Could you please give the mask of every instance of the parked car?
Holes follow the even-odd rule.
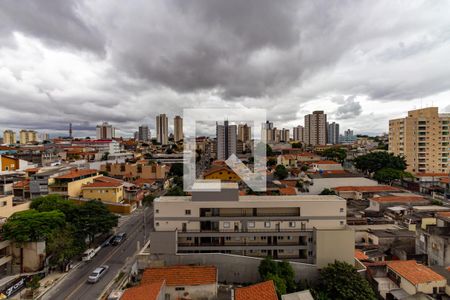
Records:
[[[114,238],[111,243],[113,245],[118,245],[122,243],[122,242],[126,240],[127,236],[127,234],[125,233],[121,233],[117,234]]]
[[[103,242],[102,247],[106,247],[111,245],[113,240],[114,240],[115,236],[116,235],[112,235],[110,236]]]
[[[90,283],[95,283],[99,281],[102,276],[104,276],[109,269],[109,266],[105,265],[102,265],[94,270],[89,276],[87,281]]]
[[[82,257],[82,261],[88,261],[90,260],[100,251],[101,247],[101,246],[100,246],[96,248],[92,248],[88,249],[83,253]]]

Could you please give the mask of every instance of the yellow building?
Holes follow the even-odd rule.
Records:
[[[235,172],[228,168],[224,167],[219,167],[221,168],[214,168],[210,170],[205,174],[203,175],[204,179],[219,179],[223,181],[239,182],[241,179]]]
[[[428,172],[442,172],[446,173],[450,172],[448,157],[450,150],[449,144],[450,140],[449,128],[450,118],[450,114],[439,114],[436,106],[427,108],[409,111],[407,117],[398,119],[389,120],[389,152],[398,155],[404,155],[408,164],[407,171],[415,173]]]
[[[168,165],[156,163],[149,163],[145,160],[142,160],[135,163],[108,163],[100,166],[101,172],[107,172],[110,176],[117,177],[121,178],[125,180],[132,181],[139,179],[165,179],[170,169]]]
[[[19,159],[3,155],[0,155],[0,170],[1,172],[6,171],[11,171],[18,170],[20,166],[19,167],[20,164]]]
[[[7,145],[17,144],[16,143],[16,135],[14,131],[10,130],[5,130],[3,134],[3,143]]]
[[[9,218],[12,214],[29,209],[30,201],[25,202],[15,203],[13,201],[13,195],[9,195],[5,196],[6,195],[0,195],[0,218]]]
[[[21,130],[19,134],[20,142],[20,144],[27,144],[37,142],[37,132],[32,130]]]
[[[87,184],[82,186],[81,190],[82,192],[82,197],[86,199],[98,200],[104,202],[119,203],[123,201],[124,197],[124,186],[123,181],[108,177],[102,176],[94,179],[94,182]]]
[[[49,194],[57,194],[61,195],[65,197],[80,197],[82,192],[82,187],[87,184],[94,182],[94,179],[100,176],[97,170],[87,169],[81,170],[73,170],[68,173],[54,178],[54,181],[48,186]]]

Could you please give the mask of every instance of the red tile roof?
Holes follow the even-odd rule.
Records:
[[[424,197],[420,196],[380,196],[382,197],[377,197],[371,198],[369,199],[380,203],[397,202],[403,202],[407,203],[412,202],[421,202],[425,200]]]
[[[433,173],[429,172],[431,173],[416,173],[415,176],[418,177],[447,177],[450,175],[447,173]]]
[[[286,187],[288,188],[281,188],[279,189],[280,193],[280,195],[297,195],[296,188],[290,187]]]
[[[93,175],[97,174],[98,171],[94,169],[82,169],[80,170],[71,170],[69,173],[56,177],[56,179],[72,179],[77,178],[83,176],[89,175]]]
[[[150,268],[145,270],[142,276],[142,283],[150,283],[165,280],[167,286],[178,286],[183,285],[187,286],[200,285],[213,284],[217,282],[217,271],[216,267],[212,266],[193,266],[182,265],[176,266],[154,268]]]
[[[316,164],[338,164],[340,163],[330,160],[320,160],[316,162],[314,163]]]
[[[450,183],[450,177],[444,177],[446,178],[442,178],[441,177],[440,182],[448,184]]]
[[[421,264],[419,264],[414,260],[409,260],[407,261],[389,261],[387,264],[388,268],[389,268],[410,282],[415,285],[422,283],[428,283],[434,281],[441,281],[446,279],[439,274],[435,272],[429,268]]]
[[[152,184],[156,182],[156,179],[149,179],[139,178],[132,183],[138,186],[141,186],[146,183],[151,185]]]
[[[355,249],[355,252],[354,257],[359,260],[366,260],[370,258],[365,254],[364,253],[364,252],[358,249]]]
[[[237,288],[235,290],[235,300],[278,300],[274,284],[272,280],[252,285],[247,287]]]
[[[123,185],[123,183],[111,182],[96,181],[85,185],[81,187],[84,188],[112,188],[119,187]]]
[[[446,211],[448,212],[438,212],[437,215],[439,217],[443,217],[445,218],[450,217],[450,211]]]
[[[395,191],[399,191],[401,190],[395,187],[383,185],[378,185],[380,186],[340,186],[333,188],[334,190],[339,192],[344,191],[348,191],[367,192],[376,192]]]
[[[119,299],[124,300],[157,300],[162,288],[164,281],[159,281],[161,282],[157,282],[146,284],[141,284],[138,286],[130,288],[125,290],[121,298]]]

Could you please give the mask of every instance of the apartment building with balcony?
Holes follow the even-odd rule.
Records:
[[[256,257],[264,257],[269,256],[322,266],[340,259],[353,264],[354,240],[354,232],[346,226],[346,201],[338,196],[301,195],[285,196],[239,196],[237,183],[222,183],[218,190],[201,191],[196,188],[200,184],[196,182],[192,196],[160,197],[154,200],[154,229],[152,240],[161,241],[150,245],[150,251],[154,254],[209,253],[222,253]]]
[[[120,163],[107,163],[100,166],[100,170],[103,172],[107,172],[109,176],[119,178],[124,180],[133,181],[139,179],[165,179],[170,169],[169,165],[157,163],[150,163],[146,160],[142,160],[135,163],[130,163],[126,162]]]
[[[415,173],[434,173],[438,172],[449,173],[450,171],[449,165],[450,139],[450,113],[439,114],[437,106],[427,108],[409,111],[408,116],[404,118],[394,119],[389,121],[389,152],[398,155],[404,155],[408,164],[407,171]]]

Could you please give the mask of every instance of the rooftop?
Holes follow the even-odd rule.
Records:
[[[414,260],[410,260],[406,261],[391,261],[387,263],[388,268],[389,268],[413,284],[428,283],[434,281],[438,281],[445,280],[445,278],[424,265],[418,263]]]
[[[420,196],[383,196],[379,197],[374,197],[369,199],[380,203],[397,203],[397,202],[401,203],[420,202],[427,201],[424,197]]]
[[[354,257],[359,260],[366,260],[370,258],[365,254],[364,253],[364,252],[358,249],[355,249],[355,252]]]
[[[270,201],[291,202],[296,202],[300,201],[305,202],[317,202],[321,201],[325,202],[336,201],[345,201],[345,199],[335,195],[311,195],[303,194],[301,195],[253,195],[239,196],[239,202],[249,202],[249,203]],[[154,200],[160,202],[188,202],[192,200],[192,196],[162,196]],[[213,199],[211,201],[215,203],[221,202]],[[209,201],[202,201],[203,203],[207,203]]]
[[[104,176],[102,176],[95,179],[94,182],[85,185],[81,188],[94,188],[111,187],[111,188],[123,186],[123,182],[119,180],[112,178]]]
[[[278,300],[275,288],[272,280],[260,283],[248,286],[249,287],[236,288],[235,293],[235,300],[256,300],[254,299],[263,300]]]
[[[383,185],[380,185],[376,186],[343,186],[335,187],[334,190],[339,192],[344,191],[348,191],[367,192],[376,192],[395,191],[400,191],[400,189],[395,187]]]
[[[121,298],[119,299],[124,300],[157,300],[164,282],[165,281],[160,281],[158,282],[151,283],[145,284],[141,284],[135,287],[129,288],[125,290]]]
[[[317,164],[339,164],[341,163],[335,162],[337,161],[327,160],[320,160],[314,163]]]
[[[415,177],[447,177],[450,175],[447,173],[417,173],[416,172]]]
[[[73,179],[84,176],[93,175],[97,174],[98,171],[94,169],[83,169],[79,170],[72,170],[69,172],[63,175],[56,177],[56,179]]]
[[[212,266],[196,266],[178,265],[180,266],[175,266],[154,268],[150,268],[145,270],[142,276],[142,283],[149,283],[158,282],[165,280],[167,286],[189,285],[191,286],[196,285],[200,285],[213,284],[217,282],[217,271],[216,267]]]

